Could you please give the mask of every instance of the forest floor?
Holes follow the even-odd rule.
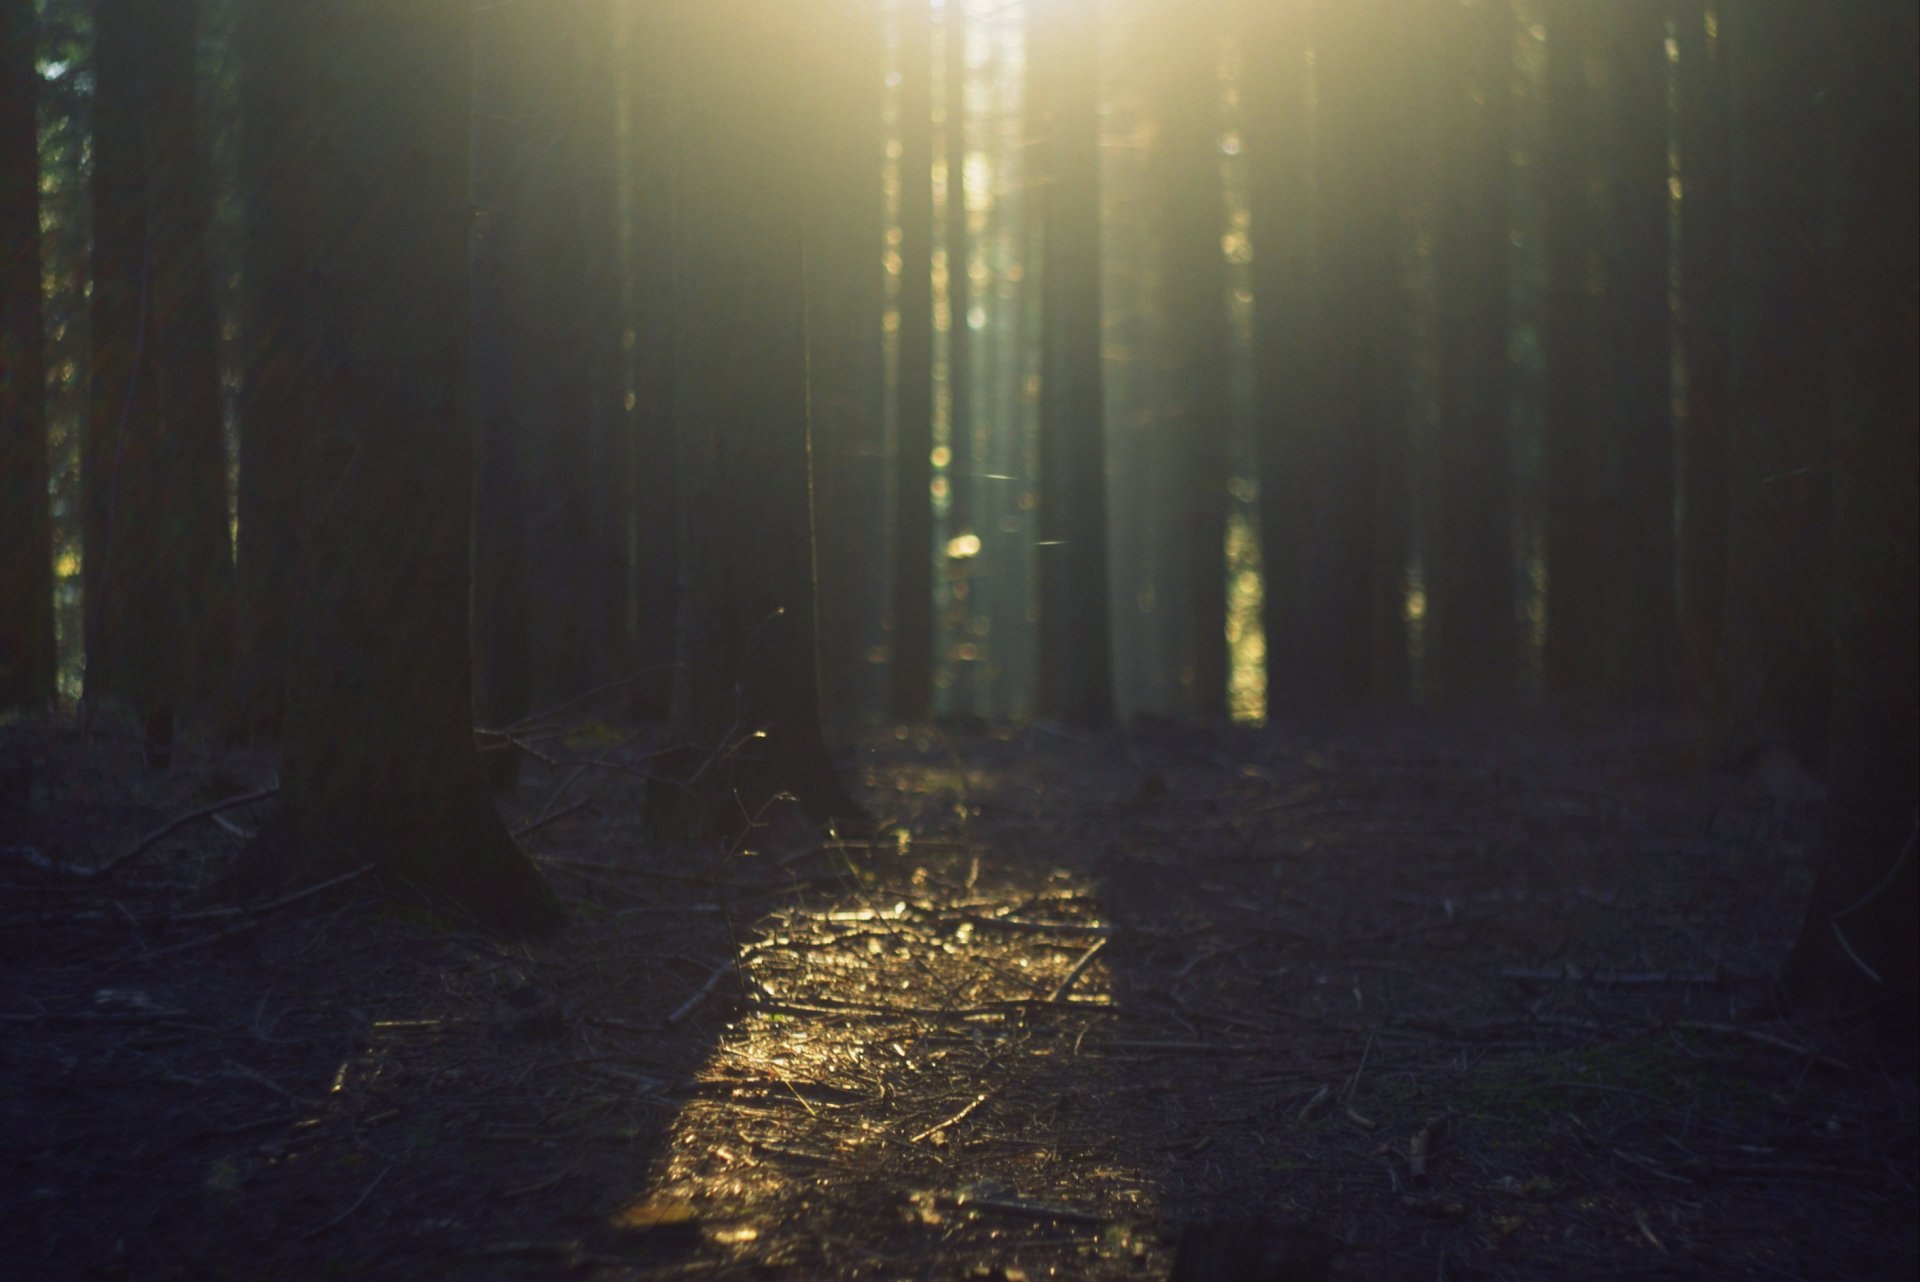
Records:
[[[266,803],[196,819],[154,843],[109,880],[80,875],[197,808],[270,785],[269,759],[181,753],[170,773],[147,775],[134,742],[20,725],[0,731],[0,1273],[9,1278],[1164,1279],[1183,1225],[1254,1219],[1302,1226],[1292,1249],[1330,1248],[1332,1279],[1914,1277],[1920,1092],[1914,1052],[1776,1016],[1771,981],[1797,926],[1820,797],[1786,762],[1741,774],[1707,772],[1682,729],[1652,720],[1578,728],[1374,718],[1309,732],[1144,727],[1097,738],[1026,729],[883,735],[847,748],[842,761],[883,834],[877,841],[819,841],[775,815],[738,849],[669,849],[642,840],[643,739],[597,724],[551,725],[504,809],[572,907],[571,925],[547,942],[502,941],[357,880],[256,912],[200,902]]]

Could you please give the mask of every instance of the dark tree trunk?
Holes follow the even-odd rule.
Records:
[[[1726,33],[1732,101],[1732,156],[1731,397],[1735,437],[1730,452],[1729,553],[1721,694],[1715,706],[1716,738],[1727,755],[1743,755],[1766,743],[1784,743],[1806,760],[1823,753],[1832,697],[1829,528],[1833,490],[1821,251],[1821,170],[1828,146],[1820,99],[1831,83],[1821,51],[1827,16],[1799,6],[1742,5],[1729,12]]]
[[[313,376],[297,338],[304,298],[307,174],[290,160],[301,126],[298,87],[306,81],[300,27],[275,0],[247,0],[238,19],[241,181],[243,204],[242,340],[234,700],[228,728],[240,740],[278,738],[284,703],[282,686],[290,641],[300,480],[298,469]]]
[[[947,535],[949,544],[974,532],[977,522],[978,461],[973,379],[972,339],[968,321],[972,294],[970,269],[973,258],[965,169],[967,150],[966,90],[967,78],[967,27],[963,5],[956,0],[943,6],[945,202],[944,217],[948,327],[947,373],[949,442]],[[951,640],[945,651],[952,679],[948,703],[954,713],[967,715],[974,711],[977,663],[973,640],[972,572],[979,563],[971,557],[942,556],[950,598],[946,624]]]
[[[878,713],[869,651],[883,639],[878,626],[885,609],[885,541],[874,537],[875,523],[886,508],[884,405],[881,151],[882,27],[875,0],[839,0],[814,8],[820,75],[817,135],[823,170],[808,185],[807,268],[810,420],[815,498],[820,656],[823,714],[837,722],[857,725]]]
[[[1253,247],[1255,428],[1258,466],[1268,716],[1314,701],[1317,682],[1303,645],[1314,606],[1306,594],[1304,576],[1311,541],[1312,479],[1304,461],[1318,432],[1313,272],[1311,130],[1307,91],[1307,26],[1305,0],[1243,0],[1244,93],[1249,163]]]
[[[584,369],[589,401],[591,485],[587,494],[593,528],[585,555],[597,633],[593,638],[595,679],[612,679],[632,674],[635,608],[631,595],[633,433],[625,403],[628,379],[621,269],[620,111],[615,0],[587,0],[575,14],[575,62],[580,83],[574,104],[572,131],[578,138],[579,219],[585,251],[578,304],[584,317]]]
[[[1669,298],[1669,147],[1665,0],[1617,0],[1607,8],[1612,215],[1607,310],[1613,359],[1609,383],[1617,500],[1608,595],[1614,627],[1611,686],[1616,697],[1635,703],[1659,703],[1676,694],[1680,659],[1676,591],[1674,442],[1671,409],[1672,316]]]
[[[1164,260],[1162,326],[1170,411],[1162,429],[1170,434],[1178,457],[1171,470],[1181,617],[1177,665],[1193,711],[1205,719],[1226,717],[1229,673],[1226,637],[1226,532],[1228,511],[1229,345],[1226,331],[1223,194],[1220,167],[1219,10],[1212,1],[1163,0],[1154,12],[1154,45],[1160,66],[1159,242]]]
[[[1439,358],[1439,415],[1427,504],[1423,559],[1426,597],[1424,691],[1441,704],[1481,704],[1502,702],[1512,691],[1516,646],[1510,489],[1509,280],[1512,40],[1515,29],[1510,0],[1478,0],[1471,7],[1447,0],[1438,7],[1440,60],[1435,111],[1446,153],[1442,170],[1436,252]]]
[[[48,703],[55,695],[56,666],[42,316],[37,103],[36,28],[33,0],[0,0],[0,244],[8,247],[0,253],[0,711]]]
[[[1041,394],[1039,427],[1038,650],[1035,713],[1076,726],[1105,726],[1114,711],[1108,577],[1104,403],[1102,391],[1098,123],[1097,109],[1098,21],[1093,5],[1041,5],[1029,10],[1031,90],[1042,219],[1041,310]]]
[[[532,275],[520,417],[530,447],[527,609],[533,624],[530,648],[534,700],[569,698],[626,668],[625,646],[607,643],[625,629],[625,574],[611,575],[610,564],[623,564],[624,484],[613,422],[622,379],[614,360],[619,340],[614,191],[615,144],[605,123],[615,108],[606,55],[614,35],[607,0],[579,0],[558,8],[536,5],[534,38],[510,55],[529,59],[530,88],[524,103],[527,137],[525,203]]]
[[[892,614],[890,715],[898,722],[917,722],[930,715],[934,677],[933,524],[932,498],[933,400],[931,121],[931,26],[929,0],[904,0],[900,8],[900,276],[897,374],[898,432],[895,453],[895,523]]]
[[[1315,8],[1321,197],[1319,306],[1323,322],[1322,368],[1327,378],[1325,414],[1313,440],[1298,452],[1310,495],[1301,588],[1310,605],[1300,643],[1314,701],[1358,702],[1392,694],[1404,662],[1404,645],[1393,653],[1399,625],[1397,590],[1405,551],[1381,535],[1393,530],[1385,517],[1405,511],[1405,490],[1382,483],[1397,468],[1404,431],[1407,344],[1403,335],[1407,305],[1401,271],[1401,210],[1392,86],[1400,81],[1400,33],[1390,4],[1349,4]]]
[[[663,720],[671,714],[679,601],[680,511],[673,412],[674,388],[671,99],[669,81],[675,63],[665,22],[650,9],[629,10],[626,50],[627,275],[629,316],[634,338],[629,369],[633,396],[632,437],[634,513],[633,594],[635,605],[637,671],[632,706],[641,717]]]
[[[1012,140],[1001,125],[995,141],[1006,186],[997,192],[992,212],[1000,254],[993,280],[992,324],[987,332],[995,336],[996,368],[992,431],[989,454],[995,520],[982,541],[990,561],[992,712],[996,719],[1007,720],[1030,710],[1035,643],[1032,628],[1032,513],[1030,504],[1033,388],[1029,380],[1033,355],[1031,316],[1034,311],[1031,247],[1036,210],[1026,195],[1031,171],[1025,146],[1029,121],[1023,117]],[[994,52],[995,120],[1009,115],[1015,99],[1001,70],[1004,15],[996,15]]]
[[[474,400],[474,555],[471,621],[475,667],[475,706],[483,725],[504,728],[531,712],[532,684],[528,502],[532,455],[527,410],[530,354],[537,349],[531,323],[538,240],[529,218],[533,141],[528,125],[528,97],[536,90],[524,50],[546,32],[546,21],[532,5],[494,5],[475,13],[472,29],[473,88],[471,154],[472,227],[472,357]],[[515,758],[506,745],[489,744],[489,775],[497,785],[510,779]]]
[[[712,0],[688,25],[686,113],[681,135],[676,236],[677,417],[681,491],[686,511],[680,709],[704,762],[687,781],[705,827],[738,831],[782,793],[792,794],[817,821],[852,817],[856,811],[827,758],[820,732],[808,428],[802,212],[793,202],[766,196],[800,191],[808,180],[807,96],[816,91],[811,60],[795,57],[801,14],[785,0]]]
[[[96,8],[93,195],[92,404],[83,447],[87,681],[88,703],[119,701],[147,723],[150,740],[169,741],[176,713],[204,717],[225,693],[232,621],[232,566],[215,305],[206,243],[211,210],[207,156],[196,128],[194,62],[197,27],[193,0],[103,0]]]
[[[416,0],[404,6],[318,0],[299,8],[312,77],[301,85],[298,138],[287,159],[310,175],[307,217],[313,236],[301,348],[314,373],[309,425],[304,441],[296,624],[289,658],[280,808],[235,869],[234,888],[242,892],[366,861],[400,886],[444,894],[488,926],[526,931],[550,928],[560,908],[487,799],[474,745],[467,623],[470,560],[471,390],[469,291],[469,0]]]
[[[1920,512],[1916,508],[1916,476],[1920,476],[1920,372],[1914,300],[1920,277],[1915,235],[1920,144],[1913,55],[1917,33],[1913,7],[1851,0],[1821,11],[1845,74],[1832,91],[1831,182],[1827,230],[1830,334],[1830,400],[1836,437],[1833,475],[1834,673],[1828,812],[1809,913],[1784,971],[1788,993],[1809,1005],[1840,1009],[1874,998],[1885,1023],[1910,1039],[1920,1012],[1920,849],[1920,670]]]
[[[1705,0],[1680,0],[1673,19],[1678,51],[1678,139],[1682,194],[1680,227],[1681,329],[1686,376],[1685,417],[1681,440],[1680,609],[1690,697],[1697,703],[1709,689],[1721,654],[1726,601],[1729,451],[1729,245],[1728,92],[1724,33],[1709,37]],[[1715,15],[1724,23],[1725,5]]]
[[[1583,0],[1545,0],[1542,11],[1547,25],[1546,99],[1549,134],[1541,169],[1545,220],[1546,305],[1544,326],[1547,613],[1543,661],[1545,691],[1558,701],[1595,698],[1602,686],[1606,647],[1605,552],[1601,478],[1606,456],[1592,409],[1594,218],[1589,192],[1592,142],[1591,101],[1587,72],[1593,8]]]

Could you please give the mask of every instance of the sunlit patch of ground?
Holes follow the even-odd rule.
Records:
[[[838,846],[819,855],[846,875],[828,894],[769,914],[740,943],[737,980],[744,993],[677,1120],[648,1190],[614,1219],[642,1224],[678,1205],[706,1226],[707,1245],[740,1261],[831,1269],[836,1276],[943,1274],[969,1261],[1035,1276],[1092,1276],[1109,1269],[1135,1275],[1151,1248],[1145,1230],[1157,1213],[1152,1183],[1109,1151],[1085,1107],[1083,1047],[1116,1013],[1103,954],[1112,936],[1093,887],[1028,858],[1008,859],[986,844],[962,838],[916,842],[904,835],[870,846]],[[889,778],[904,795],[943,791],[952,771],[932,766],[933,780],[897,768]]]

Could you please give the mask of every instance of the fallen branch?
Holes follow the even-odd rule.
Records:
[[[1061,1003],[1065,998],[1069,991],[1094,959],[1110,942],[1110,938],[1103,936],[1095,941],[1080,957],[1066,976],[1052,992],[1048,1000],[1053,1003]]]
[[[113,859],[90,874],[94,878],[103,880],[114,876],[121,868],[143,855],[174,833],[196,821],[259,802],[276,795],[279,790],[276,786],[222,800],[180,816],[150,833],[127,852]]]
[[[918,1143],[939,1133],[963,1120],[989,1098],[989,1093],[981,1093],[952,1116],[910,1137],[909,1143]]]

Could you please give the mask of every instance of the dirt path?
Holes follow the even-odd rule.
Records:
[[[1772,1019],[1768,976],[1794,930],[1815,799],[1693,769],[1686,739],[1658,724],[1569,732],[1390,722],[1311,736],[1152,729],[1102,740],[1007,732],[866,743],[848,759],[884,836],[865,844],[803,840],[776,815],[745,851],[663,851],[638,839],[639,783],[617,753],[561,791],[573,767],[534,770],[507,807],[576,909],[575,925],[551,944],[507,945],[349,886],[267,918],[181,918],[179,907],[239,839],[203,824],[164,843],[112,892],[40,869],[24,853],[80,861],[125,848],[159,818],[260,783],[258,767],[214,761],[127,798],[132,767],[98,745],[45,740],[32,813],[0,836],[4,1053],[0,1053],[0,1252],[10,1277],[1165,1278],[1180,1225],[1250,1217],[1311,1224],[1332,1242],[1334,1278],[1910,1276],[1920,1111],[1913,1057]],[[557,759],[606,757],[602,728],[550,744]]]

